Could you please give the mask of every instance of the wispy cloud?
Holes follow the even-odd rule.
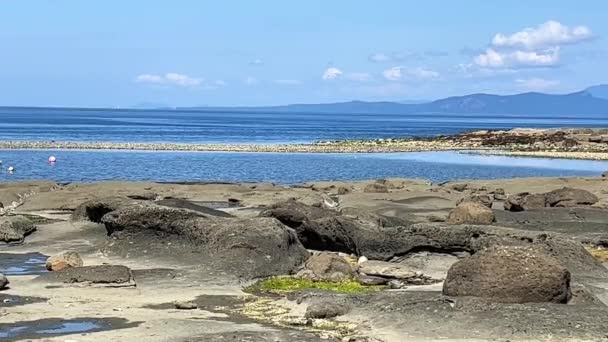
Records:
[[[560,85],[560,81],[556,80],[549,80],[541,78],[530,78],[528,79],[517,79],[516,82],[519,87],[527,90],[540,91],[551,89],[556,87]]]
[[[394,59],[390,56],[386,54],[382,53],[374,53],[368,57],[368,60],[372,62],[377,63],[389,62],[393,60]]]
[[[372,80],[373,78],[371,74],[363,72],[351,72],[353,73],[348,73],[344,74],[344,79],[351,81],[358,82],[368,82]]]
[[[300,85],[303,83],[299,80],[293,79],[279,79],[274,81],[275,84],[282,85],[291,86]]]
[[[203,79],[199,78],[195,78],[184,74],[170,72],[163,75],[153,74],[142,74],[136,77],[135,81],[138,83],[143,83],[161,85],[170,85],[184,87],[198,87],[203,83]]]
[[[330,67],[326,69],[322,75],[322,79],[325,80],[334,80],[340,78],[343,74],[342,70],[341,70],[338,68],[334,67]]]
[[[249,62],[250,65],[259,66],[259,65],[263,65],[264,63],[265,62],[261,59],[257,58],[258,59],[255,59]]]
[[[401,66],[397,66],[384,70],[382,74],[385,79],[391,81],[414,80],[422,81],[425,80],[436,80],[440,78],[440,74],[438,72],[428,69],[419,67],[417,68],[406,68]]]
[[[259,82],[257,78],[251,76],[247,76],[243,81],[244,84],[248,86],[253,86],[258,84]]]

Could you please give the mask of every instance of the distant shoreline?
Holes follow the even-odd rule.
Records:
[[[386,153],[448,151],[467,151],[472,154],[573,159],[598,160],[608,160],[608,129],[569,128],[555,129],[531,129],[520,128],[504,131],[494,131],[484,130],[447,136],[389,139],[325,141],[312,143],[274,144],[207,144],[116,142],[69,142],[47,141],[0,141],[0,149],[9,150],[110,150],[200,152],[250,152],[283,153]]]

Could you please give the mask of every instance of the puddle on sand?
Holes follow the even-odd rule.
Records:
[[[38,275],[47,272],[45,265],[48,256],[37,252],[35,253],[16,254],[8,253],[0,253],[0,272],[8,276],[13,275]]]
[[[36,338],[40,337],[65,335],[79,333],[87,333],[94,332],[117,329],[122,329],[137,326],[140,322],[127,323],[126,319],[118,318],[101,318],[99,319],[87,318],[68,320],[54,318],[52,319],[45,319],[34,321],[28,321],[9,324],[0,324],[0,339],[9,341],[11,340],[15,341],[27,338]]]

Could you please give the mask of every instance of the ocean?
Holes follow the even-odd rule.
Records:
[[[540,176],[594,176],[608,170],[608,162],[590,161],[574,161],[540,158],[529,158],[474,156],[451,152],[368,154],[303,154],[122,151],[0,150],[1,169],[0,181],[51,179],[62,182],[111,180],[142,180],[172,182],[193,181],[251,182],[264,181],[289,184],[325,180],[353,180],[395,177],[424,178],[436,182],[458,179],[485,179]],[[0,108],[0,140],[148,142],[248,144],[246,143],[296,143],[323,140],[378,138],[448,134],[477,129],[506,129],[518,127],[608,127],[608,118],[541,117],[514,115],[510,116],[425,114],[421,115],[330,114],[312,113],[263,113],[187,111]],[[47,160],[50,155],[57,157],[58,163],[49,164]],[[12,165],[17,172],[5,172]]]

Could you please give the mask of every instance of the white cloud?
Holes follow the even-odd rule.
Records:
[[[202,84],[203,80],[199,78],[194,78],[184,74],[174,73],[166,73],[165,75],[147,74],[142,74],[136,77],[135,81],[139,83],[144,83],[162,85],[171,85],[185,87],[196,87]]]
[[[383,53],[374,53],[368,57],[369,61],[378,63],[387,62],[391,61],[392,59],[391,57]]]
[[[411,69],[399,66],[393,67],[383,71],[384,78],[390,81],[398,81],[407,79],[410,80],[432,80],[439,79],[440,75],[438,72],[424,68],[419,68],[421,67]]]
[[[590,28],[586,26],[578,26],[570,28],[556,21],[550,20],[534,28],[526,28],[510,35],[499,33],[494,36],[492,40],[492,45],[496,47],[515,48],[529,50],[534,50],[568,44],[574,44],[588,40],[594,37]]]
[[[339,69],[335,67],[330,67],[326,69],[323,74],[322,77],[323,80],[334,80],[342,76],[343,74],[343,72]]]
[[[557,65],[560,60],[560,47],[556,47],[540,51],[524,51],[520,50],[514,51],[508,51],[504,52],[489,48],[483,53],[474,58],[474,63],[479,66],[484,68],[531,67],[549,67]]]
[[[528,79],[517,79],[516,82],[520,87],[529,90],[540,91],[550,89],[555,87],[559,85],[561,81],[555,80],[550,80],[539,78],[530,78]]]
[[[393,67],[383,71],[383,75],[385,79],[392,81],[397,81],[401,80],[402,76],[402,67]]]
[[[222,87],[228,85],[226,84],[228,83],[223,80],[217,80],[213,83],[217,86]]]
[[[250,65],[262,65],[264,64],[263,60],[258,58],[259,59],[255,59],[249,62]]]
[[[293,79],[278,79],[280,80],[276,80],[273,82],[279,85],[301,85],[302,83],[301,81]]]
[[[367,82],[372,80],[372,76],[368,73],[360,72],[355,72],[353,73],[348,73],[344,75],[344,78],[351,81],[360,82]]]

